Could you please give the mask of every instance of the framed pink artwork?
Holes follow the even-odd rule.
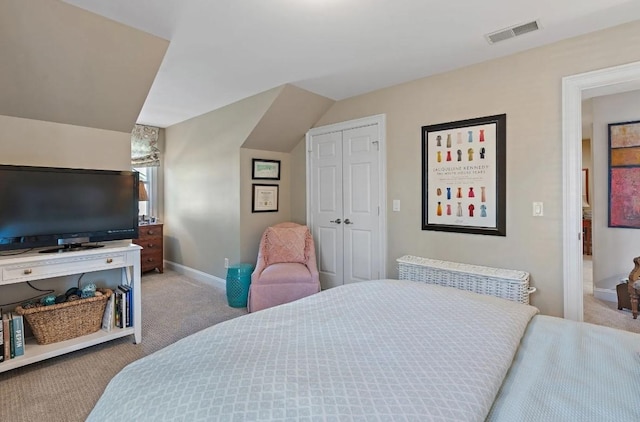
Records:
[[[640,228],[640,120],[631,122],[613,123],[608,125],[609,134],[609,216],[608,227]]]

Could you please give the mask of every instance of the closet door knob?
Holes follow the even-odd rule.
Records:
[[[331,220],[330,222],[332,223],[341,224],[342,220],[339,218],[335,220]]]
[[[344,220],[344,224],[346,225],[353,224],[355,223],[351,222],[348,218]]]

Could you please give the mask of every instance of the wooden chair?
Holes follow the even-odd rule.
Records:
[[[635,266],[631,272],[630,272],[628,284],[628,290],[630,298],[633,319],[637,319],[638,313],[638,306],[640,286],[640,256],[633,259]]]

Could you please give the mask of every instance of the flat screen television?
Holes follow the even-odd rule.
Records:
[[[0,165],[0,250],[22,249],[59,246],[45,251],[67,251],[101,246],[89,242],[97,242],[138,238],[138,173],[134,171],[121,171]]]

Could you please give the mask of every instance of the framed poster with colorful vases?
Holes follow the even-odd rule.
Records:
[[[506,235],[506,114],[497,115],[425,126],[422,127],[422,230],[429,230],[502,236]]]
[[[609,227],[630,228],[640,228],[640,121],[629,121],[631,122],[614,123],[608,124],[609,154]]]

